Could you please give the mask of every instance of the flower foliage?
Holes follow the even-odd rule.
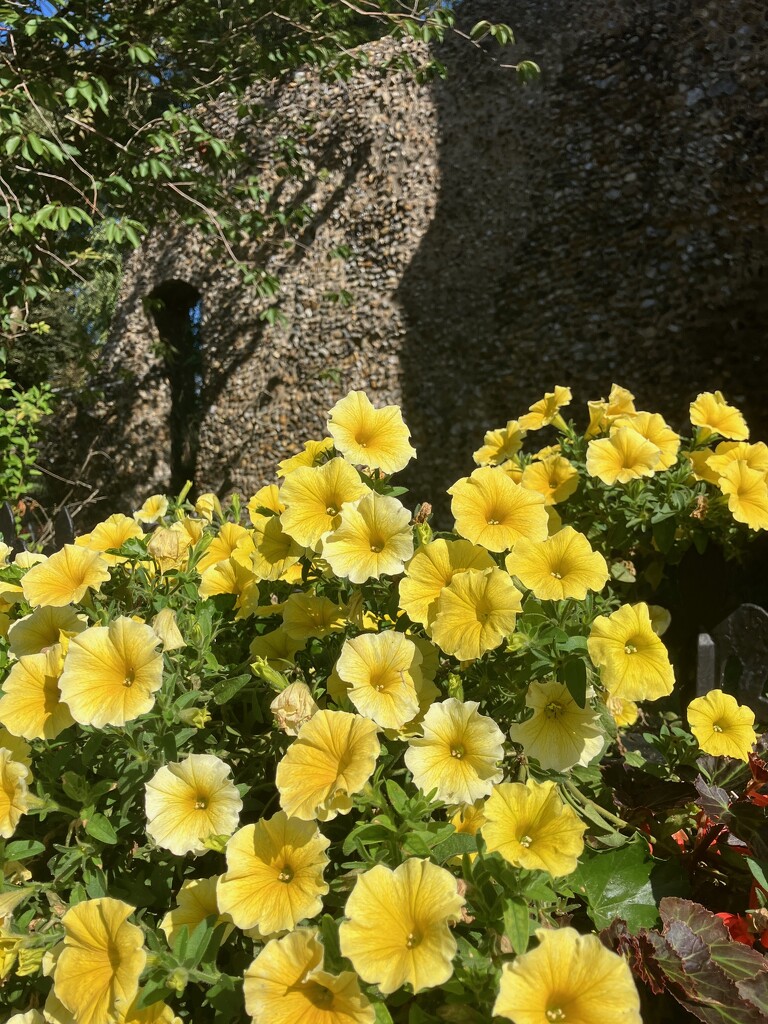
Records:
[[[584,432],[565,420],[572,394],[561,386],[485,437],[474,456],[479,468],[450,487],[456,529],[439,531],[389,478],[414,456],[400,409],[378,409],[359,391],[336,403],[324,438],[307,441],[251,499],[152,495],[132,515],[114,514],[58,553],[18,557],[0,549],[0,990],[12,1021],[172,1024],[185,1021],[327,1024],[474,1022],[497,1016],[521,1023],[639,1021],[639,1002],[665,993],[705,1021],[729,1020],[716,1007],[739,1007],[739,1020],[757,1020],[766,1001],[760,948],[768,948],[768,763],[754,712],[720,689],[680,704],[675,662],[663,639],[671,611],[656,603],[658,583],[687,549],[715,542],[735,556],[768,520],[768,447],[748,438],[741,416],[717,392],[693,402],[689,436],[678,435],[655,413],[637,412],[632,394],[614,385],[609,398],[590,403]],[[693,941],[713,949],[711,970],[697,953],[694,973],[675,967],[682,924],[667,935],[661,896],[684,917]],[[752,946],[735,980],[728,970]]]

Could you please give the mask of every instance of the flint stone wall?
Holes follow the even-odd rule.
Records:
[[[102,473],[102,485],[125,505],[170,486],[170,387],[157,351],[157,331],[142,302],[159,285],[175,278],[194,286],[202,296],[203,375],[195,488],[250,493],[274,476],[274,463],[324,431],[325,411],[350,388],[365,388],[376,403],[401,403],[420,457],[403,482],[414,484],[411,499],[442,503],[446,486],[470,468],[484,431],[517,416],[554,383],[573,385],[577,403],[606,394],[614,379],[635,391],[639,408],[663,411],[675,426],[684,425],[688,404],[700,390],[720,388],[746,411],[755,438],[767,438],[765,329],[766,127],[768,84],[766,9],[762,0],[719,0],[709,3],[644,0],[466,0],[463,19],[495,18],[513,25],[518,42],[510,53],[452,36],[439,50],[449,78],[419,85],[408,72],[374,70],[405,47],[422,63],[431,55],[420,45],[385,40],[370,45],[371,66],[346,83],[322,83],[312,71],[265,90],[263,101],[273,116],[253,129],[253,161],[274,185],[274,139],[309,122],[302,158],[309,176],[291,198],[309,202],[314,216],[293,247],[267,257],[266,267],[280,278],[287,325],[267,325],[258,318],[266,303],[212,259],[209,245],[194,235],[158,233],[129,263],[106,360],[109,385],[104,403],[76,428],[111,456]],[[537,60],[544,70],[539,82],[523,89],[505,64],[524,57]],[[354,297],[349,309],[327,297],[343,290]],[[331,258],[339,243],[352,250],[347,261]],[[217,115],[226,123],[230,109],[222,102]]]

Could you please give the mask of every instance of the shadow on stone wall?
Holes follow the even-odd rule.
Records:
[[[493,16],[514,25],[518,42],[512,59],[535,58],[544,69],[540,81],[523,89],[512,71],[495,66],[495,47],[459,79],[450,77],[434,85],[440,121],[440,197],[434,219],[396,292],[407,316],[408,334],[402,355],[404,411],[421,457],[408,482],[444,512],[447,477],[430,469],[430,454],[452,448],[458,472],[469,472],[484,431],[516,417],[555,383],[573,386],[575,419],[585,421],[584,401],[605,395],[615,379],[635,392],[638,407],[664,413],[675,427],[685,425],[688,405],[699,391],[719,389],[745,410],[754,438],[768,440],[765,252],[766,65],[757,54],[766,15],[761,3],[693,6],[680,0],[638,14],[632,5],[587,5],[577,16],[591,31],[569,31],[574,7],[566,1],[471,3],[471,21]],[[439,50],[449,67],[454,47],[469,45],[451,40]]]

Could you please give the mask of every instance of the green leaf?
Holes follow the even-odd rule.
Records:
[[[453,858],[477,852],[477,836],[457,832],[435,846],[432,851],[432,856],[441,864]]]
[[[563,678],[568,689],[574,700],[580,708],[584,708],[586,704],[587,682],[587,673],[585,661],[578,659],[569,659],[565,664],[563,670]]]
[[[530,928],[531,922],[528,904],[520,898],[505,899],[503,913],[504,933],[509,940],[515,953],[520,954],[526,952],[530,936]]]
[[[386,1005],[382,1002],[374,1002],[375,1018],[375,1024],[393,1024],[393,1019]]]
[[[663,865],[652,858],[644,841],[638,840],[619,849],[585,855],[576,870],[568,879],[568,883],[574,893],[585,899],[589,916],[598,929],[607,928],[617,918],[625,921],[631,932],[643,927],[653,927],[659,920],[658,904],[661,897],[674,892],[680,893],[685,887],[677,866],[673,861]]]
[[[109,820],[103,814],[95,813],[89,817],[85,823],[85,830],[90,836],[98,841],[109,845],[113,845],[117,843],[117,835]]]
[[[213,698],[215,703],[221,705],[228,703],[231,700],[243,689],[250,683],[255,682],[253,675],[249,673],[234,677],[231,679],[225,680],[215,685],[212,690]]]
[[[6,861],[24,861],[45,852],[45,847],[42,843],[32,840],[19,840],[7,844],[4,851],[4,857]]]
[[[408,805],[408,798],[405,792],[395,781],[387,779],[385,783],[388,797],[395,811],[402,817],[406,816]]]

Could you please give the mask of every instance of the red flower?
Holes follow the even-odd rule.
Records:
[[[748,931],[748,922],[746,917],[724,912],[716,914],[724,923],[730,934],[733,940],[750,946],[755,944],[756,937]]]

